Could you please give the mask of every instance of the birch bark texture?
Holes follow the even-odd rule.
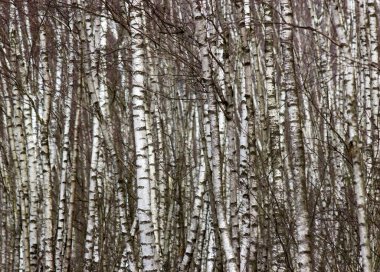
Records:
[[[262,1],[201,0],[65,1],[4,1],[0,5],[0,193],[0,271],[254,271],[380,271],[380,229],[377,223],[380,197],[379,172],[379,5],[375,0],[315,1],[266,0]]]
[[[313,271],[312,264],[312,258],[309,223],[310,221],[307,203],[308,203],[308,197],[307,182],[305,170],[305,154],[301,124],[300,105],[299,96],[296,82],[294,65],[295,65],[293,46],[293,12],[292,3],[288,0],[283,0],[280,2],[281,10],[281,14],[284,20],[281,31],[283,66],[283,70],[282,86],[285,90],[289,125],[289,141],[287,147],[289,151],[290,161],[290,169],[292,178],[289,182],[293,183],[294,193],[294,201],[296,221],[296,235],[298,244],[297,257],[297,265],[299,270],[305,272]]]
[[[154,236],[151,211],[151,200],[150,193],[151,187],[149,171],[148,145],[145,112],[146,94],[145,79],[146,75],[144,63],[145,56],[144,33],[144,27],[143,23],[144,9],[142,1],[137,0],[132,2],[130,7],[131,11],[131,19],[130,23],[131,29],[132,69],[132,106],[133,122],[135,142],[136,164],[137,200],[137,218],[139,227],[140,255],[143,271],[158,271],[158,265],[155,259]]]

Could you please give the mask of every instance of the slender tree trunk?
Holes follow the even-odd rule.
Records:
[[[222,186],[220,148],[220,140],[218,118],[217,119],[218,111],[216,97],[216,95],[211,85],[211,73],[209,61],[208,50],[206,42],[206,25],[202,15],[202,9],[205,9],[205,3],[194,3],[193,11],[196,22],[196,31],[197,39],[200,44],[200,49],[199,56],[202,63],[203,81],[206,86],[206,90],[208,91],[208,114],[210,119],[211,133],[211,141],[210,145],[212,158],[212,185],[215,202],[217,222],[218,229],[220,234],[221,242],[227,263],[227,268],[230,272],[238,270],[236,263],[236,259],[233,251],[231,238],[229,232],[229,228],[225,216],[225,210],[222,191]]]
[[[65,119],[63,137],[63,146],[62,157],[61,172],[59,192],[59,203],[58,208],[56,248],[55,255],[56,268],[57,272],[61,272],[63,264],[64,249],[66,245],[65,241],[64,241],[67,230],[66,214],[67,200],[67,181],[69,160],[70,142],[70,137],[69,133],[70,129],[71,113],[74,88],[74,68],[75,54],[74,50],[69,51],[68,76],[68,85],[67,96],[65,102]],[[73,47],[73,35],[69,35],[69,39],[68,44]],[[72,20],[70,24],[72,28],[74,25]],[[68,5],[72,2],[69,0]]]
[[[367,223],[366,204],[365,182],[361,164],[360,145],[361,145],[358,132],[358,121],[356,103],[354,75],[354,64],[352,60],[354,52],[352,52],[349,46],[343,26],[339,20],[338,7],[335,2],[332,16],[341,46],[343,55],[348,63],[345,68],[344,79],[344,87],[346,91],[348,102],[344,113],[348,128],[348,152],[352,165],[353,178],[357,213],[357,218],[359,226],[360,263],[364,272],[372,272],[371,255]],[[352,9],[351,12],[355,12]]]
[[[142,1],[136,0],[131,4],[131,19],[130,23],[132,36],[132,92],[133,114],[133,121],[135,140],[136,162],[137,198],[137,215],[139,227],[140,251],[140,255],[143,271],[158,271],[158,265],[155,260],[154,237],[151,213],[151,188],[149,172],[149,163],[147,151],[148,143],[146,133],[145,107],[146,99],[144,60],[145,55],[143,33],[144,27],[142,23],[144,14]]]
[[[40,137],[41,137],[41,147],[42,169],[44,206],[43,211],[43,223],[44,247],[45,271],[55,271],[54,254],[53,239],[54,241],[53,218],[53,214],[52,185],[51,175],[49,137],[49,127],[53,94],[51,77],[50,74],[48,53],[47,48],[46,19],[41,13],[40,18],[41,22],[40,41],[40,50],[41,60],[40,67],[41,83],[40,90],[43,94],[44,103],[43,114]]]
[[[310,239],[309,218],[307,194],[307,184],[305,168],[305,155],[301,122],[300,101],[295,79],[295,75],[293,45],[293,15],[291,2],[287,0],[281,0],[281,13],[285,21],[282,26],[281,41],[284,70],[283,79],[283,87],[286,92],[286,99],[288,110],[289,132],[289,143],[291,174],[294,184],[296,230],[298,246],[297,257],[297,261],[299,270],[305,272],[309,272],[313,271],[312,264],[311,243]]]
[[[72,164],[72,170],[70,174],[70,186],[68,191],[69,199],[68,203],[67,222],[67,229],[66,242],[63,262],[62,269],[63,272],[67,272],[72,270],[71,263],[73,260],[72,256],[75,249],[74,248],[75,245],[73,241],[75,241],[73,236],[74,228],[74,212],[76,200],[76,195],[77,191],[76,189],[78,181],[77,178],[77,172],[79,152],[79,137],[80,119],[81,115],[80,102],[81,96],[79,93],[79,97],[77,101],[79,105],[76,107],[75,114],[75,118],[73,136],[73,153],[71,158]]]
[[[206,169],[204,158],[204,155],[202,151],[199,158],[198,182],[196,188],[194,199],[194,208],[192,212],[192,215],[189,228],[188,227],[187,239],[187,243],[184,255],[181,262],[179,267],[179,271],[188,271],[192,260],[195,248],[197,241],[198,236],[199,220],[202,210],[202,201],[205,189]],[[196,110],[195,122],[199,123],[198,115]],[[195,132],[199,141],[199,131]]]

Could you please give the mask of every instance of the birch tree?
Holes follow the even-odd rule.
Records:
[[[144,30],[143,19],[143,1],[134,1],[131,6],[131,23],[132,69],[132,85],[133,121],[135,141],[136,163],[137,200],[137,216],[139,227],[139,231],[141,250],[140,256],[142,263],[142,267],[144,271],[158,271],[158,265],[155,260],[154,237],[151,213],[150,185],[149,168],[149,163],[147,151],[148,143],[146,133],[145,104],[145,96],[146,92],[145,85],[145,76],[144,59],[145,53],[144,49],[143,28]]]
[[[309,214],[307,206],[307,189],[305,167],[305,157],[302,131],[301,126],[300,105],[295,78],[293,44],[293,29],[291,25],[293,24],[293,15],[291,3],[290,1],[285,0],[281,2],[281,12],[284,18],[281,32],[283,63],[284,67],[283,78],[283,87],[286,93],[286,99],[288,111],[289,133],[289,144],[288,149],[290,153],[290,170],[292,179],[288,181],[294,184],[294,198],[296,210],[296,230],[298,246],[297,259],[297,263],[300,271],[312,271],[312,260],[309,224]]]
[[[379,7],[376,1],[299,1],[277,0],[253,1],[210,0],[96,1],[68,1],[3,1],[0,8],[3,27],[0,34],[0,267],[2,271],[230,271],[378,271],[380,267],[377,217],[379,196],[378,150],[379,78],[378,34]]]
[[[372,271],[371,257],[371,253],[369,245],[369,240],[367,225],[367,219],[365,206],[366,202],[365,189],[364,191],[365,184],[363,172],[361,166],[361,160],[359,150],[361,144],[358,133],[358,121],[355,97],[354,68],[354,64],[352,61],[348,61],[344,71],[345,86],[348,99],[346,111],[344,112],[347,124],[348,134],[348,151],[352,165],[354,187],[355,193],[355,197],[357,208],[357,218],[359,226],[360,262],[364,271]],[[338,36],[343,52],[343,56],[347,59],[353,59],[355,52],[351,51],[342,25],[339,19],[338,6],[335,4],[333,11],[334,22]],[[353,12],[353,6],[351,6],[350,12]]]

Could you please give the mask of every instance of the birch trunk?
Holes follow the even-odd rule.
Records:
[[[346,91],[348,102],[347,106],[344,111],[345,119],[348,129],[348,153],[352,162],[352,166],[354,187],[356,204],[356,213],[359,226],[359,234],[360,256],[359,260],[364,272],[372,272],[371,255],[367,223],[366,206],[366,202],[365,181],[361,164],[360,148],[361,146],[358,130],[358,122],[356,102],[356,94],[354,78],[354,65],[352,58],[354,57],[350,47],[342,24],[339,20],[339,15],[337,3],[334,2],[332,17],[334,22],[341,47],[343,55],[348,63],[345,65],[344,82],[344,87]],[[354,13],[354,10],[349,11]]]
[[[65,105],[65,119],[63,137],[63,146],[62,157],[61,172],[59,192],[59,203],[58,208],[56,248],[55,254],[56,270],[59,272],[62,270],[63,263],[64,249],[66,245],[64,240],[65,236],[65,231],[67,231],[66,221],[67,193],[67,179],[68,173],[67,169],[69,164],[70,138],[69,132],[70,128],[71,114],[72,103],[74,88],[74,69],[75,53],[73,49],[69,51],[68,76],[68,88],[66,96]],[[68,45],[72,47],[74,46],[73,41],[73,35],[69,34]],[[73,27],[74,25],[72,19],[70,26]],[[69,6],[72,2],[69,0],[68,2]]]
[[[369,188],[373,188],[371,193],[377,203],[380,201],[380,187],[379,183],[380,178],[379,157],[380,143],[379,139],[380,111],[379,103],[380,99],[380,75],[375,65],[379,66],[380,59],[378,50],[380,37],[378,32],[379,24],[379,19],[376,15],[376,1],[372,0],[368,0],[367,4],[367,8],[369,31],[368,39],[370,56],[369,55],[370,75],[370,93],[367,97],[368,106],[371,108],[372,126],[372,135],[373,143],[372,141],[373,151],[373,181],[367,185]],[[377,12],[379,9],[379,4],[377,1]]]
[[[53,239],[54,241],[53,218],[52,182],[51,177],[50,157],[49,136],[49,127],[53,94],[51,77],[50,74],[48,53],[47,49],[46,18],[44,18],[43,14],[40,14],[41,27],[40,36],[40,53],[41,59],[40,68],[41,82],[40,91],[43,95],[43,117],[41,127],[41,154],[42,162],[43,194],[44,200],[43,215],[44,225],[43,223],[44,246],[45,271],[55,271],[54,254]]]
[[[181,262],[179,267],[179,271],[189,271],[190,265],[193,258],[195,247],[197,242],[197,238],[199,225],[199,219],[201,215],[202,209],[202,201],[205,189],[206,169],[204,158],[204,152],[200,151],[201,153],[199,159],[198,182],[196,186],[196,190],[194,198],[194,208],[192,214],[190,225],[188,229],[187,238],[187,243],[184,255]],[[195,122],[199,123],[198,113],[196,112]],[[196,138],[200,139],[199,138],[199,131],[196,131]]]
[[[220,149],[220,140],[218,118],[217,120],[218,111],[216,98],[216,94],[211,86],[211,73],[209,59],[209,55],[206,40],[206,23],[202,16],[202,9],[206,11],[206,3],[194,3],[193,11],[196,22],[196,36],[200,46],[199,58],[201,59],[202,65],[203,81],[206,86],[206,90],[208,91],[208,114],[210,119],[211,133],[211,141],[210,145],[212,158],[212,185],[215,202],[217,225],[219,230],[221,242],[227,263],[227,267],[228,271],[239,271],[237,266],[229,230],[225,216],[225,209],[223,200],[222,187]]]
[[[71,158],[72,164],[72,170],[70,174],[70,186],[68,191],[69,199],[68,203],[67,222],[67,228],[66,242],[63,262],[62,269],[63,272],[68,272],[72,270],[71,263],[74,250],[73,247],[76,245],[72,242],[75,241],[73,236],[74,228],[74,213],[76,196],[77,190],[76,191],[77,183],[77,171],[79,152],[79,133],[80,123],[81,111],[79,106],[77,106],[75,112],[75,117],[73,137],[73,153]],[[80,106],[80,93],[79,97],[78,102]]]
[[[309,220],[307,193],[307,184],[305,169],[305,155],[302,130],[301,125],[300,101],[295,79],[295,75],[293,45],[293,14],[291,2],[287,0],[281,0],[281,13],[285,21],[282,27],[281,36],[281,43],[284,69],[283,78],[283,87],[286,92],[286,99],[288,110],[289,132],[289,143],[291,174],[294,182],[295,210],[296,230],[298,246],[297,255],[297,262],[299,270],[303,272],[309,272],[313,271],[312,264],[311,243],[310,238]]]
[[[132,48],[132,87],[133,121],[135,140],[136,164],[137,198],[137,215],[139,227],[140,255],[143,271],[158,271],[158,265],[155,259],[154,237],[151,213],[151,192],[149,170],[149,163],[147,151],[148,145],[146,128],[145,111],[146,95],[144,61],[145,56],[143,32],[144,27],[143,23],[143,3],[139,0],[135,0],[131,6],[131,19],[130,24],[131,28]]]

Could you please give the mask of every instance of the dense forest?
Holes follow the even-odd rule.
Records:
[[[93,0],[1,0],[0,8],[0,271],[104,271],[110,271],[289,272],[373,272],[380,271],[380,47],[380,0]]]

